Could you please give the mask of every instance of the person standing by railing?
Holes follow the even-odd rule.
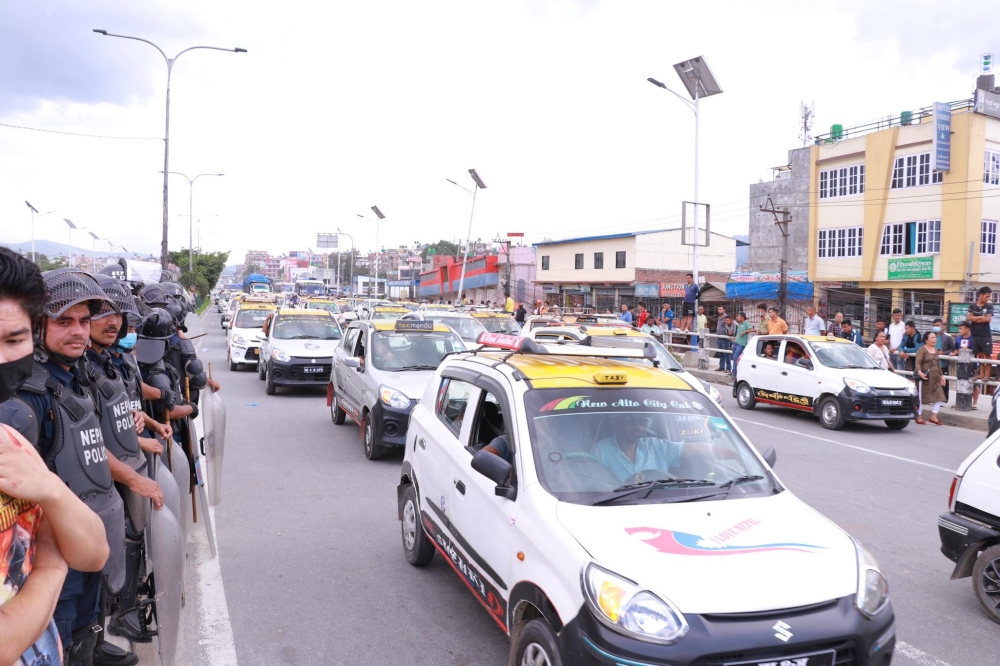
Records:
[[[942,318],[937,318],[933,321],[932,330],[936,336],[936,347],[940,357],[950,356],[951,352],[955,349],[955,345],[954,338],[948,334],[944,326]],[[951,364],[947,361],[941,361],[940,366],[943,375],[951,375]],[[946,403],[949,398],[949,383],[946,379],[943,389]]]
[[[739,359],[749,343],[749,335],[753,328],[752,322],[748,321],[744,312],[741,311],[736,314],[736,325],[732,358],[732,375],[735,377],[737,373],[737,368]]]
[[[940,408],[946,401],[943,387],[946,382],[941,372],[938,352],[936,348],[936,335],[930,331],[924,340],[924,344],[917,349],[915,363],[915,373],[919,380],[921,399],[916,422],[921,425],[925,424],[922,414],[923,404],[932,404],[932,416],[927,420],[936,425],[944,425],[937,417]]]

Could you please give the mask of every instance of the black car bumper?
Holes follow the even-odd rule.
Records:
[[[373,425],[377,443],[383,446],[401,447],[405,445],[406,435],[410,413],[416,405],[416,401],[412,401],[407,408],[399,409],[388,406],[377,400],[372,410]]]
[[[596,619],[585,606],[560,634],[564,663],[594,665],[669,666],[722,666],[732,664],[751,666],[780,663],[813,666],[832,664],[839,666],[888,666],[895,646],[895,622],[890,603],[873,619],[864,618],[853,606],[853,596],[799,610],[726,615],[685,615],[690,628],[687,634],[673,645],[657,645],[625,636],[610,629]],[[785,643],[776,636],[778,622],[783,622],[791,636]]]
[[[916,418],[919,405],[919,396],[910,395],[907,390],[900,390],[872,389],[864,393],[856,392],[846,386],[838,397],[842,412],[847,420],[906,420]]]
[[[965,517],[954,512],[946,512],[938,517],[938,526],[942,554],[957,564],[951,579],[963,578],[971,575],[973,566],[980,551],[989,543],[996,541],[1000,536],[1000,531],[982,523]]]
[[[310,359],[293,357],[289,362],[278,361],[272,358],[269,362],[268,370],[271,374],[273,383],[277,386],[325,386],[329,383],[332,363],[332,357]]]

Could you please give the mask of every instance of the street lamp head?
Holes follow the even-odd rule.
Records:
[[[64,218],[64,222],[72,229],[77,229],[73,222],[68,219]]]
[[[32,210],[32,212],[37,214],[39,212],[31,203],[26,200],[25,199],[25,204],[26,204],[28,208]]]
[[[364,219],[369,219],[364,216],[365,215],[358,214],[357,213],[357,217]]]
[[[93,32],[107,36],[107,30],[97,29],[93,29]]]
[[[380,210],[377,206],[372,206],[371,209],[376,215],[380,220],[385,218],[385,216]]]
[[[447,179],[446,177],[446,181],[454,185],[459,186],[457,185],[459,184],[451,179]]]
[[[469,173],[476,185],[480,189],[487,189],[487,187],[477,173],[475,169],[469,169]]]
[[[650,76],[647,80],[647,81],[661,88],[666,88],[665,84],[651,77]]]
[[[234,52],[239,53],[247,53],[247,49],[239,47],[235,47]]]
[[[699,56],[676,64],[673,66],[692,99],[702,98],[721,93],[721,88],[714,77],[703,56]]]
[[[100,238],[92,231],[88,231],[89,235],[91,235],[94,240],[100,240]]]

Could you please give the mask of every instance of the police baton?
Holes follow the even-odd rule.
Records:
[[[195,449],[191,434],[191,430],[193,419],[189,414],[187,417],[186,437],[188,450],[192,452],[192,456]],[[191,495],[193,520],[194,524],[198,522],[197,511],[196,493],[194,492],[194,488],[189,486],[189,492]],[[185,398],[190,405],[191,401],[190,394],[190,387],[189,378],[185,377],[184,382]]]

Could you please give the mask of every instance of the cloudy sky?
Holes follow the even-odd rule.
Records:
[[[744,234],[748,225],[748,187],[787,161],[787,150],[798,146],[799,102],[816,100],[816,134],[837,122],[849,126],[922,106],[970,97],[980,55],[1000,46],[981,3],[887,2],[796,3],[755,1],[686,3],[621,0],[400,1],[328,2],[57,0],[0,0],[0,124],[130,139],[76,137],[0,126],[0,242],[30,239],[30,217],[23,200],[57,213],[36,220],[36,237],[66,242],[64,216],[131,250],[158,251],[161,234],[165,65],[159,53],[144,43],[95,35],[93,28],[148,38],[171,55],[194,44],[247,48],[246,55],[202,50],[185,53],[172,70],[171,169],[187,174],[224,173],[224,178],[200,178],[195,187],[194,208],[206,250],[228,250],[240,261],[248,248],[278,253],[315,246],[315,233],[342,229],[364,250],[375,249],[375,226],[356,217],[376,203],[385,214],[379,242],[384,247],[465,236],[471,198],[444,179],[472,186],[467,170],[474,166],[489,187],[478,196],[473,239],[524,231],[527,241],[675,226],[682,201],[693,195],[693,115],[678,99],[646,82],[651,76],[681,90],[671,64],[703,54],[725,92],[702,103],[701,200],[712,204],[715,230]],[[183,178],[170,177],[170,249],[188,247],[188,184]]]

